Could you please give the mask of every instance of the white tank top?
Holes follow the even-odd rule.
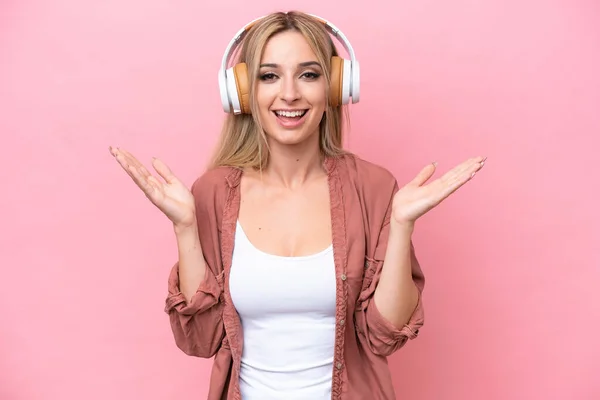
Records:
[[[229,283],[232,300],[241,320],[244,340],[243,352],[241,360],[240,385],[243,400],[323,400],[331,398],[331,385],[335,332],[336,281],[332,246],[316,254],[300,257],[285,257],[268,254],[252,246],[238,221]]]

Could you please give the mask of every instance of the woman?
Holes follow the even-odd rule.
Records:
[[[275,13],[253,23],[243,40],[237,72],[240,113],[228,114],[213,164],[188,190],[163,162],[155,158],[153,166],[163,180],[154,177],[128,151],[110,148],[113,155],[152,202],[173,222],[179,257],[170,274],[166,305],[177,346],[188,355],[215,358],[208,399],[395,399],[386,357],[416,336],[423,323],[422,291],[425,281],[411,242],[416,220],[472,178],[485,162],[480,156],[464,162],[440,178],[429,183],[436,165],[428,165],[410,182],[400,189],[394,177],[385,169],[349,153],[342,148],[342,108],[350,99],[340,97],[340,67],[337,52],[322,20],[299,12]]]

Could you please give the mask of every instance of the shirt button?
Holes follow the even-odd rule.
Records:
[[[342,319],[339,321],[340,325],[344,325],[345,324],[345,320],[343,319]]]
[[[336,368],[339,370],[342,368],[342,364],[339,362],[336,364]]]
[[[344,281],[346,281],[347,277],[345,274],[342,274],[341,276],[341,280]]]

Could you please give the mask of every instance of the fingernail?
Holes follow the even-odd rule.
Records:
[[[437,167],[437,163],[438,165],[437,161],[435,161],[431,164],[435,167]]]

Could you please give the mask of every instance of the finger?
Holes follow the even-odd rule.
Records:
[[[457,166],[452,170],[450,172],[451,175],[461,175],[467,172],[468,171],[473,171],[475,167],[479,166],[481,161],[484,159],[480,157],[474,157],[476,158],[471,158],[463,162]]]
[[[129,163],[127,161],[125,157],[118,149],[112,148],[111,147],[111,152],[116,160],[121,166],[124,170],[128,172],[129,167]]]
[[[162,183],[156,178],[152,175],[151,174],[148,178],[148,182],[153,186],[155,190],[162,191],[163,189],[163,183]]]
[[[440,180],[443,184],[444,188],[443,187],[444,196],[446,197],[453,193],[473,178],[477,172],[483,167],[486,157],[476,157],[468,160],[463,163],[443,176]]]
[[[138,177],[138,175],[141,179],[141,175],[138,171],[136,166],[130,164],[126,158],[121,152],[117,151],[117,153],[115,157],[118,162],[125,171],[129,176],[137,185],[141,187],[142,183]]]
[[[133,160],[124,150],[117,147],[116,148],[111,146],[110,149],[111,153],[119,163],[126,170],[128,170],[129,166],[133,165],[134,158]]]
[[[462,174],[454,177],[450,180],[446,182],[443,191],[443,197],[447,197],[458,190],[458,189],[464,185],[470,180],[472,179],[472,174]]]
[[[467,160],[457,166],[442,176],[441,180],[451,183],[458,179],[459,180],[463,178],[463,176],[471,176],[475,172],[481,169],[486,158],[482,157],[476,157]]]
[[[151,198],[155,191],[155,186],[151,184],[149,180],[143,175],[140,172],[136,167],[130,166],[128,170],[131,176],[134,181],[138,186],[144,192],[147,197]]]
[[[475,176],[475,175],[484,165],[487,157],[477,157],[472,159],[471,159],[464,163],[464,168],[461,170],[460,175],[457,179],[462,179],[465,174],[470,179]]]
[[[477,172],[482,169],[485,164],[486,160],[487,160],[487,156],[485,157],[481,157],[481,161],[476,162],[475,166],[475,170],[473,172],[471,176],[471,178],[474,177]]]
[[[129,152],[127,150],[123,149],[118,149],[123,155],[128,163],[129,165],[133,165],[138,168],[138,171],[143,175],[147,177],[151,176],[150,172],[147,169],[140,161]]]
[[[123,150],[116,148],[110,148],[111,152],[114,156],[117,161],[130,177],[136,184],[141,189],[145,192],[149,192],[152,188],[149,184],[148,180],[148,176],[152,175],[147,175],[140,171],[139,167],[131,163],[133,160],[135,163],[135,158],[127,155]]]
[[[437,166],[437,162],[433,162],[422,169],[417,175],[410,183],[410,184],[418,186],[421,186],[429,180],[433,175],[435,171]]]
[[[177,179],[168,166],[158,158],[153,158],[152,164],[154,168],[163,179],[168,183],[173,183],[177,181]]]

